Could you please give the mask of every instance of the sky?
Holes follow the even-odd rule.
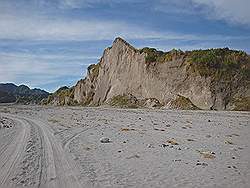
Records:
[[[87,66],[98,62],[105,48],[112,45],[112,41],[118,36],[123,38],[137,48],[148,46],[167,51],[174,48],[184,50],[228,47],[234,49],[243,50],[250,54],[250,0],[0,0],[0,83],[11,82],[17,84],[25,84],[32,88],[41,88],[51,92],[62,86],[71,86],[86,75]]]

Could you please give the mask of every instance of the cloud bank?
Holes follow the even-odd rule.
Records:
[[[170,12],[178,12],[190,14],[201,14],[206,16],[210,19],[220,20],[224,20],[229,23],[246,25],[250,26],[250,13],[249,9],[250,5],[250,0],[156,0],[151,2],[152,6],[155,10]],[[74,8],[89,8],[101,3],[103,4],[107,4],[132,3],[143,3],[143,0],[63,0],[59,3],[60,7],[76,9]],[[198,7],[200,9],[194,9]]]
[[[249,9],[250,5],[250,1],[248,0],[192,0],[196,5],[203,6],[203,13],[204,13],[211,19],[218,19],[225,20],[230,23],[237,24],[241,24],[250,26],[250,13]]]

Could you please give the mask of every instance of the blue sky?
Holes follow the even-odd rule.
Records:
[[[105,48],[111,45],[115,37],[120,36],[138,48],[148,46],[163,50],[170,50],[175,47],[185,50],[226,47],[243,50],[250,53],[250,4],[250,0],[127,0],[0,0],[0,82],[12,82],[18,84],[25,84],[33,88],[38,87],[52,92],[61,86],[74,84],[86,75],[86,69],[89,64],[97,63]]]

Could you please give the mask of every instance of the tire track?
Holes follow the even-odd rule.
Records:
[[[64,149],[67,148],[70,143],[76,138],[82,134],[82,133],[94,128],[96,127],[88,127],[90,128],[85,128],[87,129],[81,130],[79,133],[77,129],[77,133],[73,134],[72,136],[67,139],[63,141],[63,147]],[[80,129],[82,129],[81,127]],[[75,129],[74,131],[76,131]]]
[[[61,188],[72,187],[82,187],[77,177],[78,172],[75,164],[68,153],[65,152],[60,141],[56,139],[51,128],[46,124],[40,121],[22,117],[15,115],[6,114],[6,117],[16,121],[19,121],[22,126],[22,128],[12,145],[9,145],[6,152],[4,161],[2,156],[0,159],[0,166],[5,160],[6,162],[1,170],[1,171],[5,172],[0,175],[0,187],[4,185],[19,186],[27,186],[49,188],[63,187]],[[10,149],[14,150],[14,153],[10,151]]]
[[[22,127],[21,131],[19,133],[13,141],[14,142],[11,142],[9,146],[1,156],[1,166],[0,166],[2,173],[1,171],[0,178],[0,186],[2,185],[6,185],[7,183],[7,181],[13,171],[13,170],[15,166],[21,159],[22,154],[26,145],[26,142],[28,138],[28,135],[29,127],[28,127],[21,121],[15,120],[18,122],[19,122]]]

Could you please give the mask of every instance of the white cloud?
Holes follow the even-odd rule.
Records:
[[[152,6],[156,11],[171,12],[175,13],[198,14],[204,14],[208,17],[212,19],[224,20],[230,23],[237,24],[250,25],[250,13],[249,9],[250,5],[250,0],[156,0],[152,2]],[[104,3],[108,4],[117,3],[134,3],[143,2],[143,0],[61,0],[60,3],[61,7],[72,8],[81,8],[85,7],[86,8],[94,6],[99,3]],[[196,9],[198,5],[202,10]]]
[[[11,58],[27,60],[32,61],[38,60],[55,61],[79,61],[83,62],[85,60],[96,60],[100,57],[95,56],[81,55],[75,55],[74,53],[73,57],[71,54],[66,55],[60,54],[40,54],[28,53],[29,52],[27,49],[27,53],[22,52],[0,52],[0,60],[3,61],[7,59],[5,58]]]
[[[56,19],[49,19],[45,17],[30,17],[30,18],[14,15],[0,14],[0,39],[20,39],[43,40],[100,40],[111,39],[117,36],[122,36],[126,38],[147,38],[159,36],[156,32],[152,31],[147,31],[141,28],[137,27],[133,25],[120,22],[105,21],[87,20],[78,20]]]
[[[250,25],[250,13],[249,9],[250,5],[250,1],[248,0],[192,0],[196,5],[205,6],[207,6],[203,10],[204,12],[209,18],[214,19],[220,19],[225,20],[230,23],[239,24]]]
[[[42,85],[47,85],[53,83],[58,83],[62,81],[62,79],[69,79],[64,82],[75,82],[83,76],[84,70],[88,64],[97,62],[97,58],[90,56],[81,56],[73,57],[61,55],[53,55],[49,54],[41,55],[37,55],[30,53],[16,53],[12,52],[8,53],[0,52],[0,82],[13,82],[19,84],[23,83],[27,84],[32,87],[38,87]],[[75,79],[71,80],[73,76]]]
[[[144,0],[60,0],[59,3],[59,7],[62,8],[71,8],[69,9],[85,8],[92,7],[99,3],[111,4],[118,3],[131,3],[144,2]]]
[[[46,17],[40,17],[34,16],[29,18],[25,16],[20,15],[0,14],[0,39],[28,40],[39,41],[55,41],[59,40],[66,41],[109,40],[111,40],[118,36],[124,37],[126,39],[152,39],[150,38],[169,40],[219,40],[232,39],[236,37],[227,36],[209,35],[204,36],[200,35],[182,34],[174,33],[169,31],[161,32],[155,31],[151,29],[140,27],[132,24],[128,24],[123,22],[106,21],[88,20],[78,20],[56,19],[50,19]]]

